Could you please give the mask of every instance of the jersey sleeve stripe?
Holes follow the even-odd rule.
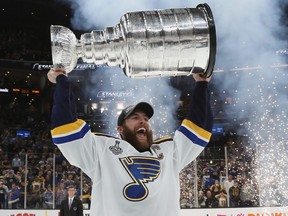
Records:
[[[86,124],[83,120],[79,119],[77,121],[67,124],[54,128],[51,132],[52,136],[55,137],[66,135],[68,135],[76,132],[81,130],[85,125]]]
[[[200,145],[200,146],[205,147],[206,146],[208,142],[204,140],[199,139],[195,134],[191,133],[191,131],[190,131],[186,128],[182,126],[179,126],[181,127],[177,130],[183,134],[194,143]]]
[[[209,141],[211,137],[211,133],[208,131],[198,126],[192,122],[186,119],[182,122],[182,126],[184,126],[189,130],[190,130],[194,133],[199,137],[203,139],[207,140],[207,142]]]
[[[85,135],[90,129],[89,125],[87,124],[82,120],[78,120],[73,123],[72,123],[58,127],[54,129],[51,131],[52,137],[53,142],[56,144],[62,144],[64,143],[74,141],[83,138]]]
[[[194,143],[199,145],[203,147],[205,147],[209,141],[210,137],[211,137],[211,133],[199,127],[190,121],[188,120],[184,120],[182,124],[178,130],[180,132],[183,134]]]

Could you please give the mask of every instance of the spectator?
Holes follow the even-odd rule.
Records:
[[[206,207],[206,200],[207,198],[203,190],[200,190],[198,194],[198,204],[200,208],[202,208]]]
[[[227,180],[226,174],[224,172],[220,172],[219,181],[220,185],[224,186],[223,187],[224,189],[225,187],[224,188],[225,183]]]
[[[211,177],[210,179],[210,175],[207,170],[203,170],[202,183],[202,187],[205,188],[209,188],[214,182],[211,184],[210,181]]]
[[[226,172],[224,171],[226,171],[225,168],[226,166],[225,161],[220,161],[219,167],[218,170],[220,174],[220,176],[226,176]],[[221,185],[221,182],[220,183]]]
[[[228,175],[228,178],[226,182],[225,180],[224,187],[225,191],[229,191],[229,190],[234,184],[233,176],[232,175]]]
[[[214,184],[215,180],[213,179],[211,175],[205,177],[204,188],[206,189],[210,189],[210,187]]]
[[[11,163],[9,159],[8,154],[5,154],[3,159],[1,163],[2,170],[12,169],[11,168]]]
[[[91,199],[91,190],[88,184],[84,184],[82,192],[82,196],[81,199],[85,210],[86,209],[90,209]]]
[[[243,207],[250,207],[254,206],[256,199],[257,194],[256,196],[257,189],[256,185],[252,183],[250,179],[246,179],[246,180],[242,186],[241,187],[240,196],[241,202]]]
[[[223,192],[223,189],[221,185],[219,184],[219,180],[215,180],[214,184],[210,187],[210,191],[212,192],[212,196],[215,197],[217,196],[215,195],[218,195],[222,190]]]
[[[23,169],[24,172],[20,172],[22,171],[21,166],[15,175],[15,176],[18,180],[19,185],[20,184],[24,183],[25,184],[24,180],[24,176],[25,172]]]
[[[14,174],[14,170],[10,169],[6,174],[4,178],[7,186],[10,190],[12,187],[12,185],[13,183],[17,185],[20,183],[18,177]]]
[[[219,181],[218,182],[219,185],[220,176],[219,178],[219,172],[215,169],[213,172],[211,177],[215,180]],[[214,183],[215,183],[215,182],[214,181]]]
[[[227,207],[227,195],[225,191],[226,190],[221,190],[221,192],[219,194],[215,195],[215,197],[218,201],[218,206],[221,207]]]
[[[66,198],[67,194],[67,191],[64,186],[64,182],[62,180],[59,184],[59,185],[56,191],[56,209],[60,209],[62,201]]]
[[[71,174],[69,174],[68,177],[64,183],[65,187],[66,188],[67,188],[71,185],[75,185],[75,181],[73,179],[73,175]]]
[[[54,195],[50,184],[49,184],[46,189],[43,195],[44,199],[44,205],[42,205],[48,209],[52,209],[53,207],[53,197]]]
[[[49,184],[50,186],[53,185],[53,173],[51,171],[47,171],[46,174],[44,181],[43,179],[43,184],[44,188],[47,188]]]
[[[237,164],[235,160],[231,160],[230,162],[230,166],[228,171],[228,175],[232,175],[234,180],[235,179],[236,179],[239,174],[239,170]]]
[[[238,181],[234,180],[234,185],[229,190],[229,201],[231,202],[229,202],[231,207],[239,207],[240,205],[240,189]]]
[[[29,203],[30,208],[37,208],[42,207],[42,202],[43,184],[42,186],[44,179],[42,171],[39,171],[38,174],[33,180],[31,186],[30,190],[31,189],[30,193],[31,195],[28,200],[28,205]]]
[[[17,209],[21,207],[20,204],[20,191],[16,184],[14,183],[12,183],[11,188],[12,189],[8,191],[8,207],[11,209]]]
[[[206,173],[210,175],[211,177],[213,175],[214,169],[207,161],[206,165],[203,170],[203,174]]]
[[[18,155],[19,155],[20,161],[21,159],[21,165],[23,165],[23,163],[22,162],[26,160],[25,159],[26,152],[25,148],[22,148]]]
[[[6,206],[7,200],[7,196],[8,190],[7,186],[5,186],[3,181],[0,181],[0,209],[5,209],[7,205]]]
[[[216,200],[213,196],[211,191],[209,190],[207,190],[206,193],[206,198],[207,198],[205,202],[205,207],[208,208],[213,208],[218,207],[218,200]]]
[[[60,211],[60,216],[66,216],[70,215],[77,216],[83,216],[83,205],[81,200],[74,196],[75,194],[75,188],[73,185],[69,185],[68,189],[68,197],[64,200],[62,201]]]

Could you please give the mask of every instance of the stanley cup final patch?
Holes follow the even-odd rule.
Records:
[[[120,142],[121,141],[117,140],[116,139],[115,144],[114,146],[110,146],[109,149],[113,154],[118,155],[122,153],[123,151],[121,147],[119,146]]]

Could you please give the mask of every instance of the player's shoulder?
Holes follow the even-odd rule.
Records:
[[[154,144],[159,144],[164,142],[173,141],[173,138],[169,136],[165,137],[159,138],[153,141]]]
[[[94,135],[102,137],[114,138],[115,139],[119,139],[121,138],[112,135],[99,132],[93,132]]]

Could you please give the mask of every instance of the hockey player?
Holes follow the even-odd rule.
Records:
[[[71,164],[80,168],[90,177],[93,182],[90,216],[95,216],[99,215],[104,216],[180,216],[180,197],[179,172],[200,154],[209,141],[212,129],[212,116],[210,108],[208,83],[211,78],[204,78],[197,74],[193,75],[196,82],[195,88],[187,115],[173,138],[164,138],[153,141],[152,132],[149,121],[154,112],[152,106],[144,101],[135,105],[129,106],[122,111],[118,118],[117,127],[121,139],[102,134],[95,134],[91,132],[87,123],[77,117],[73,103],[69,81],[66,72],[50,70],[47,75],[49,80],[56,84],[51,120],[52,124],[51,132],[53,141]]]

